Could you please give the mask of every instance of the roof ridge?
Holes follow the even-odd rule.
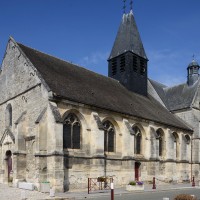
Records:
[[[40,51],[36,49],[31,47],[18,42],[16,43],[19,45],[23,45],[25,47],[35,51],[51,57],[59,60],[66,63],[73,65],[74,67],[78,67],[82,69],[90,72],[99,76],[101,76],[105,78],[107,78],[119,83],[119,81],[113,78],[106,76],[102,74],[97,73],[89,69],[85,68],[85,67],[78,64],[74,63],[71,62],[60,58],[44,52],[42,51]]]
[[[164,84],[152,79],[148,78],[150,82],[153,82],[158,84],[162,86],[164,87],[162,88],[165,88],[169,86],[165,85]]]
[[[184,82],[186,83],[181,83],[176,85],[170,86],[165,87],[167,88],[162,88],[166,91],[168,90],[171,89],[182,86],[182,85],[186,85],[188,83]]]
[[[190,86],[186,83],[188,82],[178,84],[173,86],[170,86],[163,89],[166,91],[170,89],[174,89],[172,88],[183,86],[187,86],[191,88],[196,87],[196,84],[197,86],[200,81],[199,80],[197,81],[192,85]]]

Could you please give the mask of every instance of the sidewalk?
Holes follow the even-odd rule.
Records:
[[[21,194],[23,190],[26,195],[26,199],[29,200],[67,200],[88,199],[92,199],[104,197],[110,197],[110,190],[104,191],[96,191],[92,192],[88,195],[86,191],[77,191],[62,193],[57,193],[56,192],[55,197],[51,197],[50,198],[49,193],[42,193],[37,191],[33,191],[25,190],[17,188],[9,187],[8,185],[0,184],[0,200],[21,200]],[[152,185],[153,184],[149,185],[146,184],[144,190],[145,191],[139,191],[129,192],[124,189],[126,188],[116,188],[114,192],[115,196],[127,194],[136,194],[141,195],[145,193],[155,193],[161,191],[180,190],[195,188],[190,185],[192,184],[169,184],[157,185],[157,188],[154,190],[152,190]],[[200,186],[196,186],[195,189],[200,190]]]
[[[74,192],[58,193],[55,194],[56,198],[65,199],[71,199],[69,200],[78,199],[90,199],[96,197],[106,196],[110,196],[110,190],[106,190],[108,191],[96,191],[92,192],[89,194],[86,192],[77,192],[79,191]],[[144,191],[134,191],[134,193],[140,193],[153,192],[160,191],[173,190],[177,190],[194,188],[190,183],[186,184],[173,184],[157,185],[156,189],[152,190],[152,185],[145,185]],[[115,195],[130,194],[131,192],[125,190],[125,188],[116,188],[114,191]],[[200,189],[200,187],[198,186],[194,187],[197,189]]]

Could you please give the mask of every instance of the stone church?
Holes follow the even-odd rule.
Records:
[[[16,188],[20,182],[33,183],[38,190],[41,182],[48,182],[57,191],[66,191],[79,188],[87,189],[87,179],[103,176],[112,176],[116,187],[124,186],[132,180],[151,181],[153,177],[166,182],[173,181],[181,182],[190,180],[192,174],[198,177],[199,165],[199,128],[200,114],[199,65],[194,60],[188,67],[188,79],[186,83],[172,87],[167,87],[148,78],[148,59],[143,46],[132,11],[130,13],[124,14],[112,49],[108,61],[108,77],[93,72],[81,67],[46,54],[17,42],[13,38],[9,38],[2,64],[0,76],[0,150],[0,183],[7,183],[11,181]]]

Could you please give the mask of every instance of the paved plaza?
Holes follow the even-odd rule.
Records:
[[[25,194],[25,198],[26,196],[27,200],[33,200],[46,199],[50,196],[49,195],[35,191],[24,190],[22,189],[10,187],[8,185],[0,184],[0,200],[21,200],[23,196],[24,198],[24,192]]]

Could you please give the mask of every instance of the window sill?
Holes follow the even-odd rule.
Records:
[[[105,157],[110,158],[116,158],[121,159],[122,155],[120,152],[104,152]]]
[[[84,153],[86,152],[81,149],[73,149],[67,148],[69,149],[64,149],[63,151],[64,155],[73,156],[85,156],[86,153]]]

